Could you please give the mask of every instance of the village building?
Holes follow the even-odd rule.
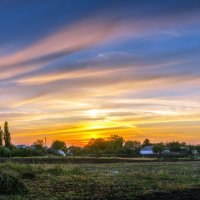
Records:
[[[153,146],[146,146],[140,150],[140,154],[143,155],[153,155],[154,154],[153,150]]]

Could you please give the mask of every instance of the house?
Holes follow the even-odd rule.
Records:
[[[24,149],[30,147],[26,145],[16,145],[16,148],[19,149]]]
[[[146,146],[140,150],[140,154],[143,155],[153,155],[154,154],[153,150],[153,146]]]
[[[192,155],[198,155],[198,151],[195,149],[192,150]]]
[[[29,147],[33,150],[36,150],[37,149],[36,145],[32,145]]]
[[[55,152],[57,153],[57,154],[61,156],[66,156],[66,154],[63,150],[59,150]]]
[[[162,152],[163,155],[167,155],[170,154],[170,149],[168,147],[164,147],[163,151]]]

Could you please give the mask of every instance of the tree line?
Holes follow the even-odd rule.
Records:
[[[62,151],[69,155],[77,155],[81,156],[88,155],[103,156],[112,155],[139,156],[141,149],[147,146],[151,146],[154,153],[154,155],[162,155],[163,151],[167,149],[172,152],[180,153],[181,152],[187,154],[191,154],[195,151],[200,154],[200,145],[195,145],[187,144],[183,142],[174,141],[165,143],[159,142],[161,143],[153,143],[148,139],[146,139],[142,142],[134,140],[125,140],[122,136],[116,135],[112,135],[107,138],[91,138],[88,142],[84,147],[75,146],[71,146],[67,147],[66,142],[58,140],[52,142],[51,147],[46,147],[43,140],[38,140],[34,142],[30,147],[25,145],[22,147],[12,145],[11,140],[11,135],[9,129],[8,122],[5,122],[3,131],[0,126],[0,156],[8,157],[11,156],[33,156],[54,155],[58,155],[58,151]]]

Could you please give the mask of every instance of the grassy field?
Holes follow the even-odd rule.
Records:
[[[194,161],[200,161],[200,157],[194,157],[196,158],[188,157],[183,158],[171,157],[162,157],[158,158],[154,157],[138,157],[134,158],[108,157],[86,157],[80,156],[82,157],[74,156],[61,157],[55,156],[43,156],[41,157],[16,157],[4,158],[0,158],[0,163],[7,162],[21,163],[36,164],[76,164],[93,163],[97,164],[98,163],[120,163],[125,162],[129,163],[142,162],[174,162],[189,161],[187,162]]]
[[[0,164],[0,199],[8,199],[12,200],[19,199],[42,199],[61,199],[59,200],[68,199],[96,199],[111,199],[115,200],[122,199],[200,199],[200,161],[194,162],[153,162],[125,163],[89,164],[22,164],[6,163]]]

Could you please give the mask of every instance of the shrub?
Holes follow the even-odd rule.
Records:
[[[11,156],[11,152],[10,149],[9,149],[6,147],[0,147],[0,157],[10,157]]]
[[[33,150],[29,148],[24,148],[26,149],[13,149],[11,152],[12,156],[15,157],[29,157],[33,156]]]
[[[28,191],[24,184],[21,182],[20,182],[19,178],[15,177],[11,175],[6,174],[1,172],[0,175],[0,194],[18,194],[27,193]]]

